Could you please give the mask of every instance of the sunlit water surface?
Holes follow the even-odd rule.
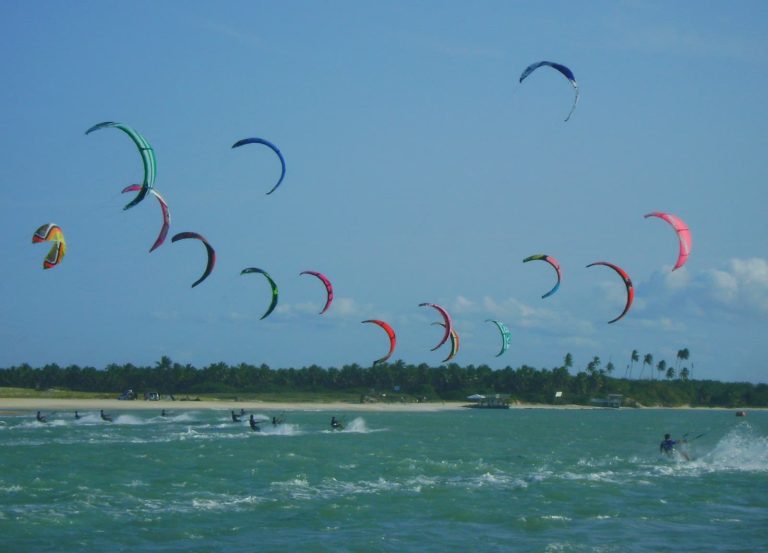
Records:
[[[27,413],[0,416],[0,550],[7,551],[323,551],[616,551],[768,551],[768,412],[750,412],[746,418],[736,418],[732,411],[659,410],[471,410],[425,413],[333,413],[314,410],[285,412],[286,424],[253,432],[246,423],[232,423],[229,411],[179,410],[164,418],[153,412],[114,412],[114,423],[104,422],[93,412],[76,421],[72,413],[52,413],[46,425]],[[658,446],[664,432],[691,440],[685,448],[692,461],[660,456]],[[330,432],[330,416],[336,414],[346,422],[344,431]],[[279,414],[264,410],[257,417]]]

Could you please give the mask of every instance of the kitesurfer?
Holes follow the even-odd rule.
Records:
[[[241,422],[240,419],[240,415],[235,414],[235,413],[232,409],[231,414],[232,422]]]
[[[80,415],[79,415],[78,411],[75,411],[75,419],[78,420],[83,417]]]
[[[331,426],[333,430],[338,430],[343,429],[343,425],[340,421],[339,422],[335,416],[332,416],[331,422]]]
[[[681,456],[685,458],[685,460],[690,460],[689,456],[685,452],[677,450],[675,447],[678,444],[687,442],[685,439],[681,440],[673,440],[668,432],[666,433],[663,440],[660,444],[660,453],[664,453],[668,456],[672,456],[675,451],[679,452]]]
[[[47,423],[47,419],[46,416],[42,415],[40,411],[37,411],[37,413],[36,417],[37,421],[43,423]]]
[[[251,430],[256,431],[260,431],[260,427],[255,419],[253,414],[251,414],[249,418],[249,423]]]
[[[102,420],[109,422],[113,422],[112,416],[111,415],[105,414],[103,410],[100,411],[100,416]]]
[[[161,417],[166,417],[167,415],[165,410],[163,408],[161,412]]]

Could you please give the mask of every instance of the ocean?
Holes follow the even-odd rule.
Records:
[[[51,413],[45,425],[28,413],[0,414],[0,551],[14,552],[200,552],[234,550],[252,551],[363,552],[529,551],[560,552],[768,551],[768,411],[751,411],[743,419],[726,410],[605,409],[575,410],[526,409],[423,412],[333,412],[311,409],[284,412],[256,411],[256,417],[285,416],[285,425],[263,424],[261,433],[250,430],[247,419],[233,424],[229,411],[178,409],[162,418],[159,411],[114,411],[114,423],[103,422],[95,411],[76,421],[72,412]],[[659,455],[659,444],[665,432],[691,440],[683,448],[690,459]],[[345,423],[344,431],[331,431],[329,421],[334,414]]]

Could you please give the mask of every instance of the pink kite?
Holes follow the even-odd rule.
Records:
[[[332,302],[334,297],[332,284],[325,275],[315,271],[311,271],[307,270],[300,273],[300,275],[308,274],[316,277],[322,281],[325,286],[327,294],[326,302],[324,308],[320,312],[321,315],[326,312],[330,306]]]
[[[681,267],[686,263],[687,259],[690,254],[692,246],[692,238],[691,233],[686,223],[676,216],[671,214],[660,212],[652,212],[644,216],[645,218],[652,217],[658,217],[669,223],[676,231],[679,241],[679,253],[677,261],[672,270],[675,270]]]
[[[431,348],[431,351],[434,351],[444,344],[448,339],[451,335],[452,330],[453,330],[451,318],[447,311],[442,307],[436,304],[430,303],[422,303],[418,306],[423,306],[432,307],[438,311],[442,316],[444,320],[445,326],[445,330],[443,338],[441,340],[435,347]]]
[[[163,224],[160,232],[154,244],[150,250],[151,253],[153,251],[165,242],[170,224],[170,217],[168,205],[164,199],[155,188],[150,188],[149,190],[157,199],[161,208],[163,219]],[[135,184],[127,187],[122,190],[122,193],[124,193],[141,190],[141,185]]]

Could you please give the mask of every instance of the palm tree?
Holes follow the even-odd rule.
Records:
[[[681,361],[686,361],[689,359],[690,353],[688,349],[689,348],[683,348],[679,353]]]
[[[643,361],[643,367],[648,364],[649,368],[649,371],[651,375],[651,378],[653,378],[653,373],[652,369],[653,363],[653,358],[652,354],[649,353],[644,356]]]
[[[606,372],[610,375],[612,374],[615,369],[615,367],[611,360],[606,365]]]
[[[679,375],[681,380],[686,381],[688,380],[689,376],[689,371],[687,367],[683,367],[681,370]]]
[[[676,370],[675,372],[675,368],[670,366],[667,370],[666,373],[666,377],[668,380],[672,380],[675,376]]]
[[[659,379],[663,378],[667,368],[667,364],[665,360],[660,360],[657,365],[657,370],[659,374]]]
[[[572,353],[567,353],[564,359],[564,366],[567,370],[568,369],[573,366],[573,358],[571,354]]]
[[[592,360],[588,365],[588,370],[591,374],[598,371],[601,364],[601,360],[599,356],[594,356]]]
[[[630,380],[632,378],[632,374],[633,364],[639,360],[639,354],[637,350],[633,350],[631,354],[631,362],[629,366],[629,376]]]

